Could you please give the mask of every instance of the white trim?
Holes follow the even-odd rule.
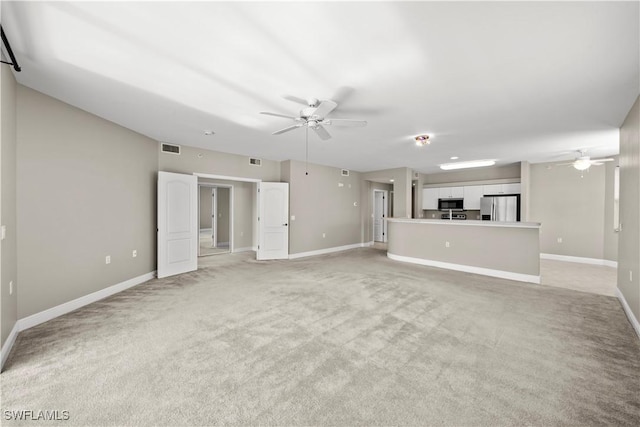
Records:
[[[618,287],[616,289],[616,295],[622,306],[628,319],[639,338],[640,338],[640,324],[628,304],[624,296]]]
[[[293,254],[289,254],[289,259],[296,259],[306,257],[326,254],[330,253],[343,251],[352,249],[370,246],[372,245],[369,243],[359,243],[337,247],[327,248],[318,250],[299,253]]]
[[[364,247],[370,247],[374,246],[375,242],[376,241],[368,241],[370,242],[365,242],[361,244],[363,248]]]
[[[607,266],[610,267],[617,268],[617,262],[608,260],[591,258],[570,256],[544,253],[541,253],[539,258],[544,259],[560,261],[578,263]]]
[[[490,269],[472,266],[463,265],[410,257],[395,255],[387,252],[387,257],[393,260],[440,268],[476,274],[512,280],[538,284],[542,283],[541,282],[540,276]]]
[[[19,331],[25,330],[68,313],[77,309],[115,294],[137,285],[143,283],[156,277],[156,270],[108,287],[81,297],[21,319],[19,321]]]
[[[262,179],[258,179],[239,177],[228,176],[220,175],[216,175],[204,173],[195,173],[194,171],[193,175],[201,178],[212,179],[216,179],[236,181],[243,182],[262,182]],[[208,183],[202,183],[205,184],[210,184]]]
[[[212,232],[212,228],[200,228],[199,231],[201,233],[206,233],[210,234]]]
[[[3,368],[4,364],[8,357],[14,344],[18,334],[20,332],[19,325],[19,319],[14,325],[14,326],[2,347],[1,351],[0,370]]]

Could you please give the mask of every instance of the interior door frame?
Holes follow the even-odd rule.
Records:
[[[234,188],[233,184],[223,184],[198,182],[198,188],[203,187],[207,187],[212,188],[212,215],[216,215],[215,219],[212,218],[212,229],[214,221],[216,225],[214,246],[217,246],[217,202],[218,194],[216,190],[213,198],[213,191],[218,188],[229,188],[229,253],[234,253]],[[200,258],[200,245],[198,240],[198,255]],[[198,216],[201,210],[198,207]],[[198,219],[198,224],[200,223]],[[215,211],[214,209],[215,204]]]
[[[387,243],[387,224],[386,220],[389,216],[389,191],[380,189],[373,189],[372,196],[372,219],[373,217],[372,226],[372,241],[376,242],[375,237],[375,203],[376,193],[383,193],[383,217],[382,224],[383,234],[383,238],[382,242]]]

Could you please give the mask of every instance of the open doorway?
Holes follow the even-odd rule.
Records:
[[[198,256],[205,256],[226,253],[230,253],[232,246],[232,238],[233,206],[232,201],[233,187],[231,186],[206,184],[199,184],[199,235]]]
[[[373,194],[373,238],[374,242],[387,242],[387,225],[386,218],[388,217],[389,207],[389,195],[388,191],[374,189]]]

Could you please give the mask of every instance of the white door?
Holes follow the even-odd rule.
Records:
[[[387,211],[387,197],[385,191],[374,191],[374,241],[381,242],[386,242],[386,224],[385,220]]]
[[[257,256],[257,260],[283,259],[287,259],[289,255],[289,247],[288,243],[289,239],[288,227],[289,207],[289,183],[274,183],[262,182],[258,184],[258,191],[259,219],[258,221],[259,233]]]
[[[197,266],[198,234],[198,189],[196,176],[164,172],[159,172],[158,179],[158,249],[157,274],[159,278],[165,277],[196,270]]]

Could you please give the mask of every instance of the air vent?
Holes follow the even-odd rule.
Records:
[[[181,149],[182,148],[178,145],[174,145],[165,143],[161,143],[161,151],[165,153],[180,155]]]
[[[341,176],[349,176],[349,172],[350,174],[349,170],[343,169],[341,171]]]
[[[250,163],[251,165],[260,166],[261,166],[261,159],[255,158],[250,158],[249,164]]]

